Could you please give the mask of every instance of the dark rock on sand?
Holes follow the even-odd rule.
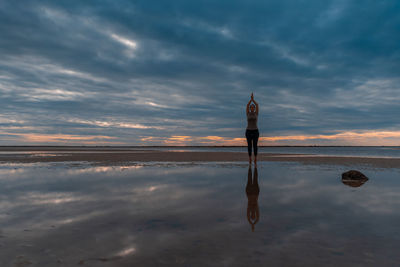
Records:
[[[350,170],[342,174],[342,180],[343,184],[353,187],[359,187],[365,183],[368,179],[365,175],[358,171],[354,170]]]
[[[342,179],[348,179],[357,180],[361,180],[368,179],[364,174],[358,171],[354,170],[350,170],[342,174]]]

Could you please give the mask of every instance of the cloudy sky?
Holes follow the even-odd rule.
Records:
[[[128,1],[120,0],[98,1],[11,1],[0,1],[0,145],[82,145],[213,145],[244,144],[244,133],[246,125],[245,106],[252,91],[260,105],[259,127],[262,145],[400,145],[400,77],[400,1],[311,0],[193,1],[182,0],[166,1]]]

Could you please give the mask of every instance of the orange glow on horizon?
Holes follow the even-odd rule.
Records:
[[[114,139],[114,137],[104,136],[81,136],[77,135],[59,134],[54,135],[48,134],[19,134],[22,136],[28,140],[28,141],[45,142],[51,142],[64,140],[67,141],[74,140],[72,141],[80,140],[84,141],[88,141],[96,139]]]
[[[95,145],[102,144],[121,144],[123,143],[111,141],[111,142],[106,140],[113,140],[117,138],[115,137],[99,135],[82,135],[60,134],[44,134],[24,133],[20,133],[0,132],[0,134],[5,135],[16,136],[15,140],[20,142],[35,143],[60,143],[65,144],[72,143],[91,144]]]
[[[335,134],[303,135],[271,136],[261,136],[259,140],[259,145],[380,145],[393,146],[400,145],[400,131],[361,131],[360,132],[352,131],[339,132]],[[94,145],[131,145],[132,143],[120,141],[118,137],[102,135],[84,135],[62,134],[46,134],[0,132],[0,135],[9,135],[8,141],[15,141],[21,143],[38,143],[71,144]],[[245,137],[237,137],[233,138],[218,136],[199,136],[177,135],[172,135],[167,137],[144,136],[140,137],[141,145],[166,145],[175,146],[198,145],[204,145],[213,146],[217,145],[230,146],[242,146],[247,145]]]
[[[320,141],[324,144],[327,144],[323,142],[328,140],[330,145],[400,145],[400,131],[368,131],[358,132],[349,131],[345,132],[341,132],[336,134],[304,135],[272,136],[259,137],[259,145],[284,145],[288,142],[296,142],[297,145],[311,145],[306,141],[311,141],[315,142]],[[140,140],[146,143],[149,142],[156,142],[168,145],[189,145],[193,144],[210,145],[214,145],[237,146],[246,145],[246,141],[245,137],[230,138],[218,136],[204,136],[200,137],[190,136],[173,136],[169,137],[145,137]]]

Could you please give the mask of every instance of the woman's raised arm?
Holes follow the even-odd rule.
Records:
[[[247,105],[246,108],[246,114],[248,114],[250,112],[249,107],[252,101],[253,100],[250,100]]]
[[[259,106],[257,102],[253,99],[254,104],[255,102],[256,108],[256,113],[258,116],[259,110]]]

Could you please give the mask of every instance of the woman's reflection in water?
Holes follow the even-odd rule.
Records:
[[[255,225],[259,220],[260,215],[259,211],[258,200],[259,193],[258,176],[257,167],[254,168],[254,176],[252,175],[252,171],[251,166],[249,166],[248,173],[248,179],[246,187],[246,194],[248,199],[247,214],[247,218],[251,226],[253,232],[254,232],[255,226]]]

